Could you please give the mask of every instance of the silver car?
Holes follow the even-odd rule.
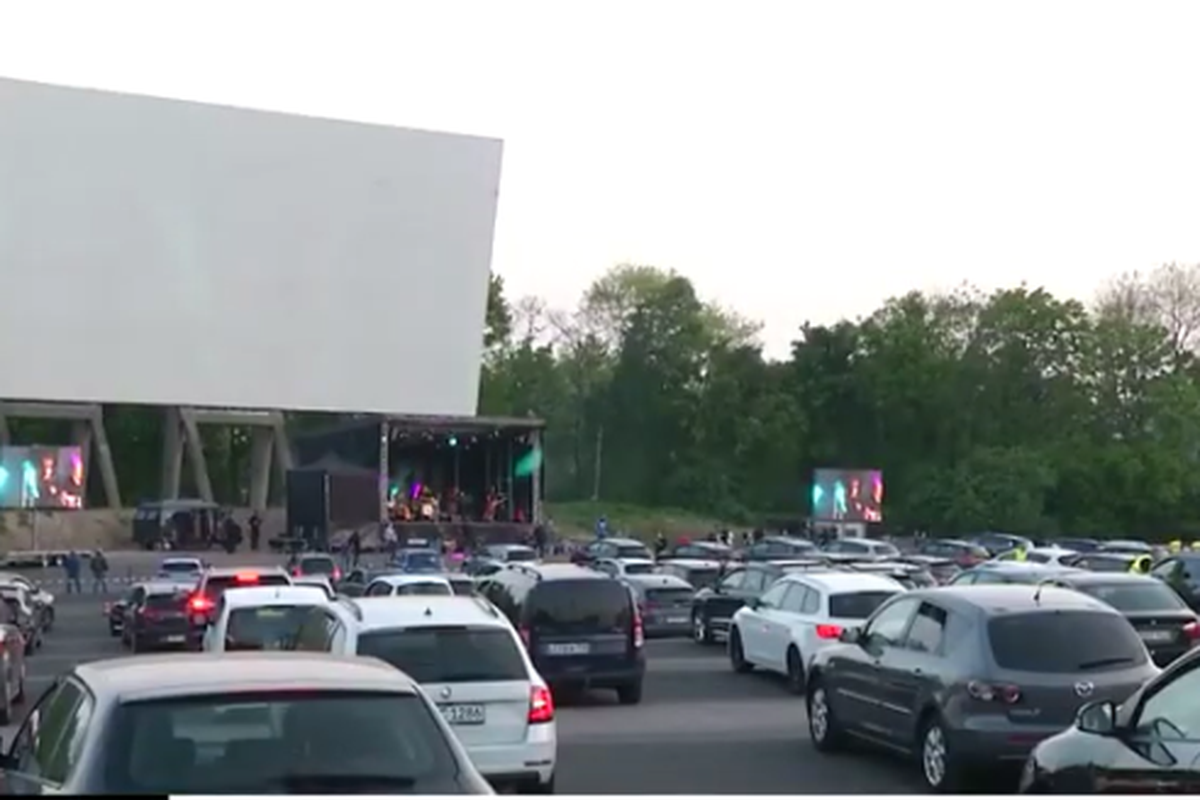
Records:
[[[645,635],[658,637],[673,636],[688,636],[691,632],[691,612],[692,600],[695,590],[688,582],[674,575],[656,574],[640,575],[625,575],[624,580],[634,591],[642,616]]]
[[[348,659],[321,654],[245,652],[241,653],[151,655],[80,664],[57,680],[34,704],[0,761],[5,789],[10,794],[492,794],[492,790],[475,768],[432,702],[408,676],[383,662],[368,658]]]

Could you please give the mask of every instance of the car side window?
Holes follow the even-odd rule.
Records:
[[[901,643],[914,612],[919,604],[917,600],[909,598],[901,598],[882,607],[867,624],[865,634],[867,640],[874,644],[895,646]]]
[[[335,621],[323,609],[313,609],[301,624],[296,637],[295,649],[300,651],[317,652],[325,652],[329,651],[331,627]]]
[[[1200,669],[1193,669],[1178,674],[1175,678],[1145,699],[1138,711],[1134,727],[1136,734],[1159,740],[1194,741],[1200,738]]]
[[[950,582],[951,585],[970,585],[976,583],[977,573],[971,572],[963,572],[953,578]]]
[[[720,589],[727,592],[740,590],[744,583],[746,576],[746,570],[738,570],[724,577],[719,584]]]
[[[786,582],[779,582],[767,590],[760,598],[760,604],[765,607],[778,609],[782,608],[783,600],[789,589],[789,584]]]
[[[761,592],[766,586],[768,582],[766,573],[760,570],[747,570],[741,587],[741,591],[753,593]]]
[[[820,592],[810,587],[804,596],[801,608],[801,613],[808,615],[818,614],[820,611],[822,598]]]
[[[371,584],[364,593],[365,596],[386,596],[391,594],[392,586],[386,582],[382,581],[376,581]]]
[[[940,653],[944,638],[948,615],[945,610],[924,601],[919,607],[907,634],[904,647],[916,651],[933,654]]]
[[[15,760],[15,772],[53,782],[62,782],[61,771],[56,772],[54,760],[55,750],[64,739],[72,718],[75,706],[81,701],[82,691],[70,681],[63,681],[47,693],[30,712],[14,741],[11,755]]]
[[[63,733],[51,759],[45,770],[45,777],[57,783],[65,783],[71,775],[79,762],[95,706],[94,701],[86,690],[69,681],[66,686],[72,687],[78,694],[78,700],[64,728]]]
[[[812,590],[803,584],[795,582],[786,582],[778,585],[787,586],[787,591],[779,605],[779,608],[784,611],[797,614],[802,613],[802,608],[806,595]]]

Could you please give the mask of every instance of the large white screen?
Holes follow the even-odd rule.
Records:
[[[384,127],[0,79],[0,398],[470,416],[475,413],[502,144],[497,140]]]

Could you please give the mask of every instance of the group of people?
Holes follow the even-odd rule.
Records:
[[[73,549],[61,560],[66,579],[66,590],[68,594],[80,594],[84,592],[82,580],[82,575],[85,559],[88,563],[92,579],[92,592],[98,594],[104,594],[108,592],[107,578],[110,566],[102,549],[97,549],[85,555]]]

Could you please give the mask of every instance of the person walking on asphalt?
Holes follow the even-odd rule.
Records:
[[[91,571],[93,576],[93,593],[103,593],[107,594],[108,590],[107,583],[107,575],[109,567],[106,557],[101,549],[96,549],[92,555],[90,562]]]
[[[349,562],[348,566],[351,568],[357,567],[361,551],[361,539],[359,531],[356,528],[352,533],[347,544],[346,551],[349,558]]]
[[[257,552],[260,546],[261,531],[262,525],[262,520],[257,511],[254,511],[248,522],[250,530],[250,546],[252,551]]]
[[[82,594],[82,587],[80,578],[81,562],[79,554],[73,549],[68,552],[63,561],[63,565],[67,580],[67,593]]]
[[[654,546],[654,553],[656,558],[661,557],[669,545],[665,536],[661,531],[656,534]]]

